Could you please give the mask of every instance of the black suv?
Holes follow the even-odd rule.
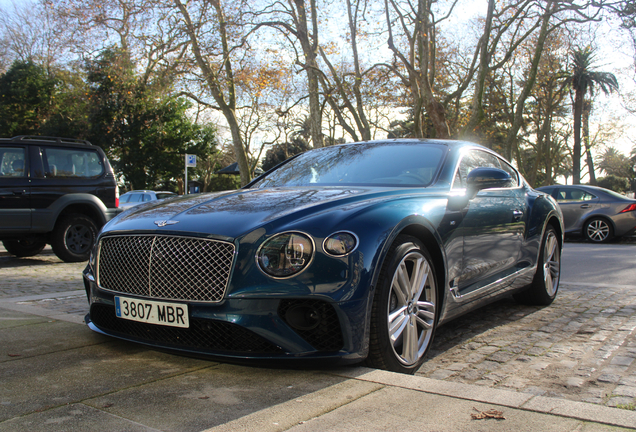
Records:
[[[19,257],[33,256],[41,252],[47,243],[51,244],[54,253],[65,262],[75,262],[87,260],[99,229],[118,213],[119,193],[112,169],[102,149],[92,145],[87,141],[63,138],[28,136],[20,136],[8,139],[0,139],[0,239],[8,252]]]

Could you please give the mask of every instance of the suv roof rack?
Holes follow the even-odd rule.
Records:
[[[79,144],[86,145],[93,145],[89,141],[85,140],[76,139],[70,138],[54,137],[42,136],[30,136],[24,135],[22,136],[16,136],[10,139],[11,142],[20,141],[45,141],[52,142],[60,144],[65,143]]]

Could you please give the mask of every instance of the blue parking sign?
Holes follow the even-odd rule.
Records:
[[[194,155],[186,154],[186,167],[196,167],[196,155]]]

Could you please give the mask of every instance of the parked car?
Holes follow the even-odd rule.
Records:
[[[177,196],[177,194],[173,192],[161,191],[139,190],[134,190],[125,193],[120,196],[119,207],[124,210],[131,207],[141,204],[141,203],[153,201]]]
[[[558,291],[563,228],[559,207],[549,195],[534,191],[510,164],[490,150],[472,143],[437,140],[387,140],[332,146],[308,151],[286,161],[240,190],[181,197],[128,210],[105,226],[83,276],[90,307],[87,323],[93,331],[148,345],[227,359],[285,360],[290,359],[330,359],[345,363],[366,361],[369,366],[412,374],[424,360],[438,325],[511,293],[522,303],[549,305]]]
[[[57,256],[66,262],[87,261],[100,227],[117,215],[119,194],[112,169],[103,151],[87,141],[63,138],[27,136],[19,136],[9,139],[0,139],[0,239],[8,252],[19,257],[38,255],[48,242]]]
[[[636,200],[630,199],[613,191],[599,187],[583,185],[553,185],[538,188],[554,197],[562,210],[565,233],[569,234],[580,235],[592,242],[600,243],[609,241],[613,238],[633,234],[636,228]]]

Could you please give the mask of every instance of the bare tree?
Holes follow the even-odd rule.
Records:
[[[193,60],[206,86],[216,105],[228,123],[241,177],[241,184],[246,185],[252,178],[242,135],[237,117],[237,102],[233,61],[246,42],[241,36],[241,27],[227,21],[221,0],[197,1],[192,1],[185,4],[178,0],[174,0],[174,4],[181,18],[179,22],[188,41]],[[238,32],[233,34],[229,31]],[[231,45],[234,40],[236,44]]]

